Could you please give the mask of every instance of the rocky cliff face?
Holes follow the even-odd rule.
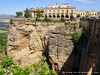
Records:
[[[49,35],[48,44],[48,50],[46,50],[48,53],[50,62],[51,62],[54,69],[59,69],[60,70],[62,66],[67,59],[71,53],[73,49],[73,42],[71,41],[72,37],[70,36],[64,35],[65,32],[67,34],[68,31],[63,27],[65,26],[60,26],[62,27],[57,27],[56,29],[51,31]]]
[[[38,25],[36,26],[33,24],[29,24],[29,22],[26,22],[22,21],[24,22],[23,24],[20,20],[19,22],[17,21],[13,21],[11,25],[10,24],[10,29],[8,39],[8,48],[7,52],[8,56],[13,57],[14,57],[15,62],[19,65],[21,66],[26,65],[28,65],[40,60],[40,58],[42,55],[42,53],[44,42],[42,39],[44,38],[44,36],[47,32],[47,28],[43,27],[42,25]]]
[[[12,21],[11,25],[10,26],[9,34],[8,39],[8,48],[7,52],[8,56],[13,57],[14,61],[19,65],[22,66],[26,65],[30,65],[34,63],[34,62],[38,62],[42,56],[43,55],[45,55],[47,58],[47,62],[50,66],[50,68],[56,70],[56,71],[60,71],[71,54],[74,46],[72,41],[71,38],[72,40],[71,34],[68,33],[72,33],[76,30],[78,30],[74,27],[69,25],[64,25],[64,23],[40,23],[34,24],[36,23],[29,21],[31,20],[26,20],[26,21],[22,19],[20,20],[16,20]],[[67,65],[72,65],[71,61],[70,63],[66,64]],[[72,59],[71,59],[72,61],[74,60]]]

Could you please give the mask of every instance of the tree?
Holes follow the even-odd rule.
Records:
[[[32,17],[30,13],[28,8],[26,8],[26,10],[24,12],[24,17],[27,18],[31,18]]]
[[[60,20],[61,22],[65,22],[65,20],[62,16]]]
[[[36,11],[37,18],[43,17],[43,13],[42,15],[41,11],[37,10],[39,11]]]
[[[16,17],[20,17],[24,14],[22,12],[16,12]]]
[[[78,18],[82,16],[79,14],[76,16]]]

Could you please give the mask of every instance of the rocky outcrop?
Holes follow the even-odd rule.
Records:
[[[58,70],[60,70],[62,67],[65,61],[67,60],[73,49],[73,43],[71,39],[73,38],[71,36],[63,35],[68,33],[66,29],[65,30],[64,26],[61,27],[58,27],[54,30],[51,31],[49,35],[48,44],[48,48],[47,52],[49,56],[49,59],[52,64],[53,69]]]
[[[38,62],[42,56],[43,55],[45,55],[47,58],[47,62],[50,66],[50,68],[55,70],[58,71],[60,71],[64,66],[64,70],[65,69],[64,65],[68,59],[68,61],[70,60],[69,57],[71,54],[73,50],[74,44],[73,46],[72,38],[71,34],[75,31],[77,31],[77,28],[73,25],[64,25],[64,23],[35,23],[28,20],[20,19],[22,20],[15,20],[11,22],[9,33],[8,40],[8,45],[7,52],[8,56],[13,57],[15,63],[23,67],[25,65],[30,65],[34,63],[34,62]],[[71,66],[67,69],[71,68],[72,64],[71,62],[66,64],[68,68],[68,64],[69,65]],[[72,58],[71,60],[73,63],[74,59],[74,58]]]
[[[29,65],[35,62],[39,61],[42,55],[42,52],[44,43],[43,38],[44,40],[44,36],[47,32],[47,28],[42,26],[43,25],[39,25],[35,26],[35,24],[29,24],[29,25],[25,22],[26,23],[21,23],[24,21],[20,22],[22,21],[12,21],[14,22],[10,25],[10,29],[8,39],[8,45],[7,52],[8,56],[13,57],[13,58],[17,64],[21,66],[28,65]]]

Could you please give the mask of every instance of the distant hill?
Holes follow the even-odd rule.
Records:
[[[10,15],[2,14],[1,16],[0,14],[0,19],[6,19],[15,18],[15,15]]]

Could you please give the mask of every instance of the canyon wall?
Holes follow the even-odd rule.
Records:
[[[55,23],[37,22],[32,22],[32,20],[28,19],[15,19],[11,21],[11,25],[10,26],[8,38],[7,51],[7,55],[13,58],[14,62],[18,65],[22,66],[23,67],[25,65],[30,65],[34,63],[35,62],[39,62],[42,56],[45,55],[47,58],[47,62],[49,65],[50,69],[53,69],[57,71],[67,71],[71,72],[72,70],[73,63],[75,58],[75,55],[73,53],[74,44],[72,40],[72,36],[71,35],[75,32],[80,32],[80,30],[77,25],[79,24],[77,23],[72,23],[74,24],[66,23],[68,24],[62,23]]]

